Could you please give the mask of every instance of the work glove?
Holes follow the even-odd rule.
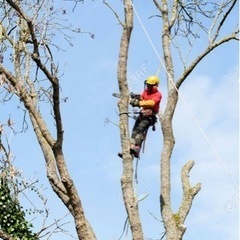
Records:
[[[139,107],[139,100],[132,98],[129,103],[132,107]]]

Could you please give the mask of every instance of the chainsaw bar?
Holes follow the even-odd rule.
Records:
[[[112,93],[112,96],[117,98],[126,97],[130,97],[130,95],[122,95],[119,93]]]
[[[122,97],[121,96],[120,93],[112,93],[112,96],[118,98]]]

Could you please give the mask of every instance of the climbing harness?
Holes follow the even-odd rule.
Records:
[[[155,113],[150,109],[141,109],[140,111],[136,111],[120,112],[119,115],[126,114],[128,115],[128,117],[132,118],[135,120],[140,119],[143,117],[147,118],[150,120],[150,124],[145,133],[144,134],[144,139],[142,143],[142,153],[144,153],[145,145],[147,134],[149,127],[152,127],[153,132],[154,131],[156,130],[156,126],[155,125],[157,121],[157,117]],[[117,98],[121,98],[121,96],[133,98],[139,100],[140,100],[141,97],[140,94],[135,94],[131,92],[129,95],[122,95],[119,93],[114,93],[111,95]],[[118,156],[122,158],[122,153],[118,153]],[[140,157],[136,157],[138,162]],[[154,80],[156,79],[152,79],[150,80]],[[130,154],[134,155],[133,153]]]

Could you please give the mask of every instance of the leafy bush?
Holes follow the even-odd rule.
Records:
[[[37,238],[35,234],[31,231],[32,225],[25,218],[25,213],[22,209],[18,201],[12,197],[10,189],[8,182],[6,178],[1,178],[0,181],[0,229],[16,239],[25,240],[36,240]]]

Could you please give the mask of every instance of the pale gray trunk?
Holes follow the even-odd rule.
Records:
[[[129,153],[130,140],[129,135],[128,114],[128,103],[129,99],[128,97],[129,91],[127,81],[127,64],[129,44],[132,30],[133,26],[133,13],[132,4],[131,0],[124,0],[125,21],[122,25],[123,29],[120,47],[119,59],[118,64],[118,80],[120,92],[122,96],[118,104],[120,116],[119,124],[120,130],[121,142],[123,158],[123,173],[121,179],[121,183],[123,198],[128,217],[130,224],[132,235],[132,239],[137,240],[143,240],[143,235],[141,223],[138,209],[138,205],[137,196],[135,195],[133,183],[134,178],[133,173],[133,157]]]
[[[185,219],[190,209],[194,197],[200,189],[200,184],[198,184],[192,188],[189,183],[188,174],[194,163],[193,161],[187,163],[184,167],[182,171],[182,181],[184,194],[182,202],[180,207],[177,213],[173,213],[171,206],[171,158],[175,142],[173,131],[172,122],[174,113],[178,100],[178,90],[175,85],[174,80],[174,70],[171,53],[170,47],[171,41],[171,24],[169,20],[167,1],[162,1],[161,11],[163,20],[162,39],[163,52],[165,65],[167,73],[168,93],[167,102],[166,107],[164,113],[160,117],[163,136],[163,148],[161,156],[161,192],[160,199],[161,209],[161,213],[164,225],[166,232],[166,240],[181,240],[184,233],[186,229],[184,225]],[[174,14],[176,11],[173,11]]]

